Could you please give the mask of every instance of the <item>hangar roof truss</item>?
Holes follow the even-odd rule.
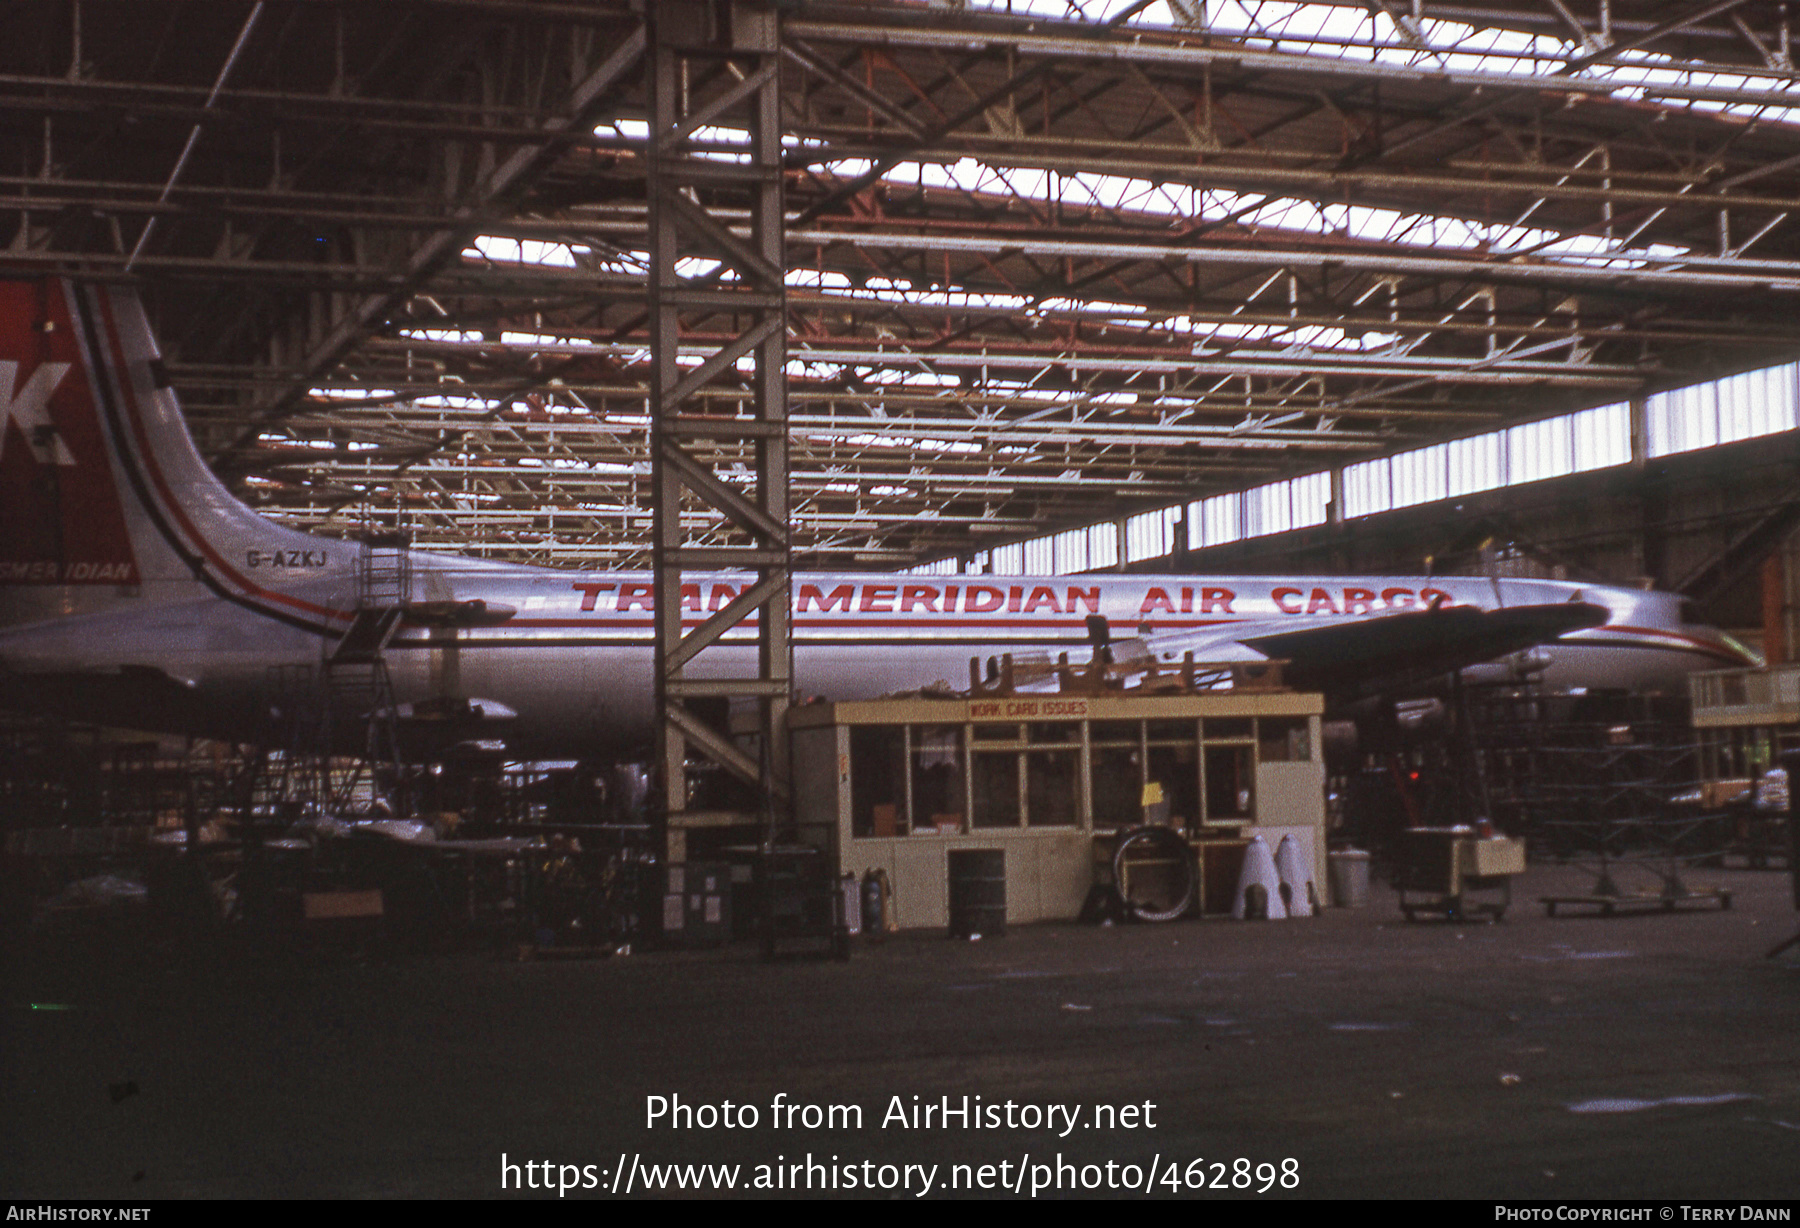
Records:
[[[1785,6],[1748,0],[1278,3],[1255,0],[1004,0],[962,4],[797,0],[783,5],[792,489],[797,564],[901,565],[1789,359],[1800,352],[1800,136]],[[404,518],[422,542],[502,557],[575,564],[642,562],[648,541],[645,117],[641,23],[628,0],[262,0],[22,0],[0,12],[0,238],[11,266],[140,282],[201,447],[226,477],[274,516],[329,531]],[[728,366],[702,393],[711,413],[747,415],[748,380]],[[739,331],[723,294],[717,320],[688,316],[696,357]],[[702,442],[715,471],[750,485],[748,446]],[[696,134],[722,164],[742,156],[743,132],[698,124]],[[698,293],[734,274],[696,255],[686,269]],[[694,541],[728,537],[728,525],[696,508]]]

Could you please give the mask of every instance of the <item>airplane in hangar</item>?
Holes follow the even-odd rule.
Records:
[[[649,573],[563,571],[388,547],[388,566],[409,576],[404,593],[373,603],[367,590],[382,544],[326,539],[279,526],[242,505],[215,477],[197,452],[166,379],[146,316],[132,289],[46,278],[0,280],[0,690],[0,705],[131,727],[250,741],[269,736],[292,684],[357,645],[380,644],[399,711],[453,713],[520,756],[562,757],[632,750],[647,742],[653,719],[652,582]],[[1048,576],[795,574],[792,586],[797,691],[842,700],[895,693],[965,676],[971,658],[1034,657],[1101,645],[1119,627],[1131,636],[1107,651],[1143,662],[1284,660],[1289,683],[1345,702],[1394,684],[1472,667],[1494,680],[1527,669],[1549,686],[1671,687],[1691,669],[1751,665],[1756,659],[1724,633],[1698,622],[1677,594],[1551,581],[1454,577],[1093,575]],[[726,604],[747,580],[721,574],[689,579],[682,604],[694,623]],[[733,676],[755,660],[753,637],[742,630],[689,665]]]

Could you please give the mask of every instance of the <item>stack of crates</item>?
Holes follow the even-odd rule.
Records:
[[[757,862],[756,887],[761,918],[761,936],[764,958],[775,958],[779,947],[795,944],[805,953],[847,959],[849,955],[848,899],[834,861],[822,850],[801,846],[788,846],[762,850]]]

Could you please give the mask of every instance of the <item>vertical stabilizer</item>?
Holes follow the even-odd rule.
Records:
[[[319,627],[332,620],[333,593],[351,576],[356,546],[285,530],[246,508],[217,480],[196,450],[166,378],[140,302],[129,288],[79,285],[55,278],[0,280],[0,623],[12,624],[98,610],[126,602],[160,602],[219,596],[288,620]]]

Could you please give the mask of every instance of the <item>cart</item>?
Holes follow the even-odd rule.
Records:
[[[1511,901],[1511,878],[1525,870],[1524,841],[1503,837],[1479,837],[1471,828],[1414,828],[1403,833],[1395,882],[1401,910],[1409,922],[1424,916],[1441,916],[1450,921],[1502,919]]]

